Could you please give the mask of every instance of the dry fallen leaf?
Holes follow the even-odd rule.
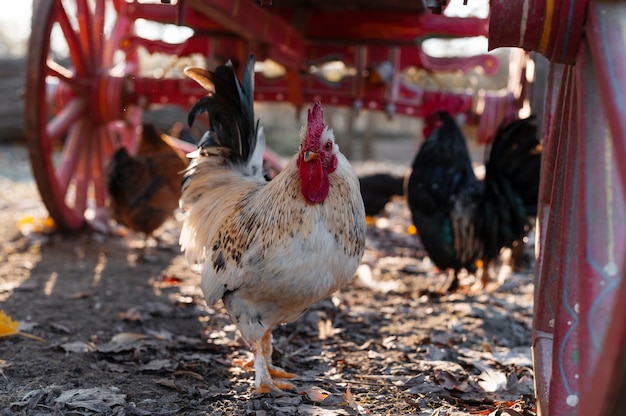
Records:
[[[82,292],[78,292],[68,295],[68,298],[73,300],[91,298],[95,295],[93,291],[80,291]]]
[[[204,378],[202,375],[192,371],[184,370],[179,370],[172,373],[174,377],[179,377],[186,376],[199,380],[204,380]]]
[[[350,390],[350,386],[348,386],[344,395],[344,397],[349,406],[360,415],[364,415],[369,413],[369,410],[364,408],[356,402],[356,401]]]
[[[19,322],[13,319],[2,310],[0,310],[0,338],[15,335],[19,335],[38,341],[42,343],[48,343],[44,339],[28,333],[22,332],[18,330],[19,326]]]
[[[109,414],[118,414],[115,408],[123,408],[126,404],[126,394],[120,392],[119,388],[113,387],[109,388],[101,387],[94,387],[96,388],[76,389],[65,391],[55,400],[56,408],[61,408],[66,407],[70,409],[75,409],[80,408],[104,413]]]
[[[331,393],[316,386],[313,386],[301,392],[305,394],[306,394],[307,398],[312,401],[315,402],[322,402],[325,398],[331,394]]]
[[[91,343],[86,343],[82,341],[72,341],[74,342],[69,342],[59,345],[66,353],[83,353],[92,352],[96,350],[95,346]]]
[[[122,351],[132,350],[137,347],[139,341],[146,338],[146,335],[137,333],[124,332],[114,335],[108,343],[102,343],[97,345],[97,351],[104,353],[118,353]]]
[[[158,371],[166,369],[173,367],[173,362],[168,359],[154,359],[147,363],[139,366],[140,371]]]
[[[146,335],[138,333],[123,332],[117,334],[112,337],[110,342],[116,344],[131,344],[142,339],[146,338]]]
[[[8,380],[8,379],[4,373],[2,369],[10,367],[12,364],[9,362],[8,362],[5,360],[0,359],[0,374],[7,382]]]
[[[182,283],[183,279],[174,275],[169,275],[165,274],[167,275],[162,275],[161,278],[162,283],[172,286],[178,285]]]
[[[496,410],[490,413],[489,412],[489,416],[523,416],[522,414],[512,409],[508,408],[500,408]]]
[[[17,225],[18,230],[24,235],[28,235],[32,233],[39,233],[37,234],[49,233],[53,230],[55,225],[53,219],[49,217],[45,218],[36,218],[30,215],[27,215],[18,220]]]
[[[0,336],[7,336],[17,334],[19,325],[18,321],[15,321],[2,310],[0,310]]]
[[[154,381],[156,384],[180,391],[182,391],[175,382],[174,380],[165,378],[161,378],[159,379],[155,379]]]
[[[132,307],[126,311],[117,313],[118,318],[124,320],[132,322],[138,322],[144,320],[144,318],[141,313],[140,309],[137,307]]]
[[[331,319],[327,319],[325,320],[321,320],[317,322],[318,330],[318,336],[320,340],[324,340],[329,338],[336,334],[343,332],[341,329],[334,328]]]

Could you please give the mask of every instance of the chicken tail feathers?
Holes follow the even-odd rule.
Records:
[[[541,148],[535,116],[524,119],[520,119],[509,123],[502,123],[497,132],[486,165],[485,190],[485,209],[488,218],[493,218],[488,222],[494,226],[487,233],[493,236],[486,240],[497,242],[498,246],[508,245],[523,235],[529,226],[528,218],[537,215],[538,196],[540,173]],[[498,249],[494,246],[491,250],[486,247],[486,252]]]
[[[262,176],[262,157],[264,146],[264,137],[258,121],[255,123],[253,102],[254,90],[254,76],[255,54],[250,54],[245,66],[241,84],[230,61],[212,71],[196,68],[185,68],[185,74],[199,83],[210,93],[206,96],[201,98],[194,104],[189,113],[188,118],[189,125],[193,125],[197,117],[204,112],[208,113],[209,123],[209,129],[200,141],[199,146],[200,155],[207,155],[209,148],[220,147],[228,149],[226,156],[235,167],[247,175],[254,176]]]

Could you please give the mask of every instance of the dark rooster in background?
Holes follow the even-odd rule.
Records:
[[[109,197],[107,205],[108,215],[119,224],[133,231],[143,233],[146,239],[169,218],[177,207],[181,193],[182,173],[189,163],[186,157],[175,145],[176,139],[161,133],[153,124],[144,124],[135,155],[131,155],[125,147],[118,148],[113,154],[106,171],[106,184]]]
[[[529,230],[531,219],[537,212],[541,150],[535,118],[531,117],[501,124],[495,136],[485,167],[485,180],[478,180],[474,173],[464,136],[453,118],[447,112],[436,112],[427,119],[425,125],[425,140],[414,160],[407,187],[407,197],[413,220],[425,249],[438,269],[454,271],[454,276],[447,291],[455,291],[458,286],[458,272],[462,269],[475,274],[477,259],[483,262],[481,282],[485,286],[488,279],[485,267],[498,256],[502,247],[510,247]]]
[[[401,177],[385,173],[376,174],[361,176],[359,178],[361,194],[363,199],[366,215],[371,217],[379,214],[384,210],[387,203],[391,200],[393,196],[402,196],[404,193],[404,177]]]

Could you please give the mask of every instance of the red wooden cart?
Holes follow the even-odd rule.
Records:
[[[29,46],[25,101],[27,138],[33,172],[44,203],[59,230],[76,231],[104,214],[106,197],[102,171],[117,146],[134,149],[144,111],[154,105],[177,104],[186,109],[205,92],[184,77],[141,73],[140,51],[186,57],[199,54],[213,61],[243,62],[251,49],[260,61],[276,61],[284,71],[276,79],[257,75],[255,100],[291,103],[298,107],[316,100],[329,104],[421,117],[437,109],[466,114],[468,122],[479,125],[479,138],[486,139],[502,118],[518,111],[529,97],[526,71],[529,54],[520,54],[513,88],[506,93],[475,95],[463,92],[430,90],[407,82],[402,72],[412,67],[429,71],[468,70],[479,66],[485,74],[493,74],[504,63],[491,54],[460,58],[433,58],[422,51],[422,40],[431,37],[488,36],[490,48],[509,46],[538,52],[550,60],[543,121],[544,147],[540,201],[533,350],[538,407],[542,415],[617,415],[619,401],[625,391],[626,325],[626,286],[623,281],[626,234],[625,196],[626,176],[626,62],[626,3],[618,1],[565,0],[491,0],[489,18],[452,18],[439,14],[448,0],[189,0],[146,2],[135,0],[34,0],[32,34]],[[137,19],[190,27],[194,35],[177,44],[141,37],[134,31]],[[331,62],[342,62],[344,72],[334,80],[321,70]]]

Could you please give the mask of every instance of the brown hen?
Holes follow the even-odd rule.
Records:
[[[106,184],[109,197],[107,207],[108,215],[119,224],[133,231],[144,233],[146,239],[170,217],[178,206],[181,190],[182,173],[189,162],[183,153],[174,147],[173,140],[166,135],[159,132],[153,124],[144,124],[135,157],[124,147],[118,148],[114,153],[107,167],[106,176]]]

